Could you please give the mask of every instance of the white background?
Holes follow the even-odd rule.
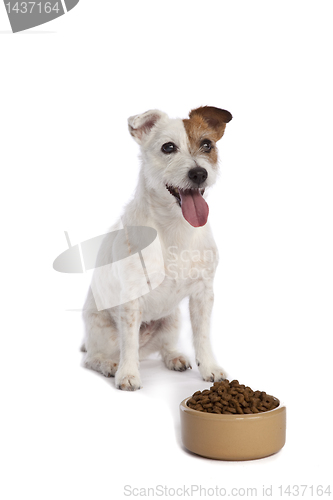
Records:
[[[332,444],[332,223],[333,206],[332,139],[332,23],[330,2],[275,2],[171,1],[163,2],[82,0],[70,13],[42,27],[12,35],[4,6],[0,6],[1,78],[0,82],[1,242],[1,453],[3,460],[0,488],[3,499],[107,499],[124,497],[124,485],[143,489],[160,485],[170,488],[195,485],[224,488],[256,487],[259,499],[263,489],[272,486],[273,498],[279,498],[279,485],[328,485]],[[173,117],[185,118],[191,108],[207,104],[228,109],[234,117],[220,143],[221,177],[209,194],[210,220],[220,252],[220,263],[215,282],[216,298],[211,334],[216,356],[231,378],[279,397],[287,406],[287,442],[283,450],[273,457],[249,462],[223,462],[200,458],[185,451],[180,442],[179,402],[197,390],[207,388],[194,365],[190,328],[185,303],[181,343],[193,362],[193,370],[182,373],[169,372],[157,357],[141,363],[143,389],[132,394],[115,390],[114,379],[107,379],[81,367],[82,355],[79,351],[83,329],[80,312],[67,309],[81,309],[90,277],[55,273],[51,263],[67,246],[63,231],[67,229],[73,244],[98,234],[115,222],[135,188],[139,167],[138,148],[127,132],[127,117],[157,107]]]

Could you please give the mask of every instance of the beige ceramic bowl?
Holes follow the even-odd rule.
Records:
[[[248,460],[262,458],[278,452],[285,445],[286,423],[286,407],[281,405],[272,410],[256,414],[232,415],[215,414],[202,412],[189,408],[186,404],[189,398],[187,398],[180,403],[181,427],[181,435],[184,446],[192,452],[205,457],[226,460]]]

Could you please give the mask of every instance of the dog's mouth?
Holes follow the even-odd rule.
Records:
[[[185,219],[194,227],[200,227],[206,224],[208,217],[209,209],[208,205],[204,199],[203,196],[205,189],[183,189],[167,185],[166,184],[167,191],[175,197],[178,203],[182,210],[182,213]]]

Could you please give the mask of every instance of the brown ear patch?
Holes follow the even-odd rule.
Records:
[[[189,115],[190,119],[199,116],[215,131],[217,139],[214,140],[219,140],[223,135],[225,129],[226,123],[231,122],[232,116],[230,112],[226,110],[214,107],[208,106],[203,106],[205,107],[200,107],[191,111]]]

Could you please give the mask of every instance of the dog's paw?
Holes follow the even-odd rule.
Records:
[[[164,361],[167,368],[171,370],[180,371],[184,371],[189,368],[193,368],[192,367],[189,360],[186,356],[179,354],[173,354],[164,358]]]
[[[107,377],[112,377],[116,374],[118,367],[118,362],[113,360],[106,360],[97,355],[92,357],[87,357],[84,362],[84,367],[97,371]]]
[[[107,360],[101,363],[101,372],[104,376],[109,377],[114,377],[116,373],[118,368],[118,363],[115,361],[111,360]]]
[[[203,379],[203,380],[211,382],[219,382],[226,379],[227,376],[224,370],[220,366],[216,365],[211,365],[205,366],[199,363],[198,367],[200,372]]]
[[[117,389],[129,391],[134,391],[142,388],[142,385],[139,373],[138,372],[136,373],[132,371],[132,373],[125,372],[124,370],[119,370],[116,372],[115,379],[115,384]]]

